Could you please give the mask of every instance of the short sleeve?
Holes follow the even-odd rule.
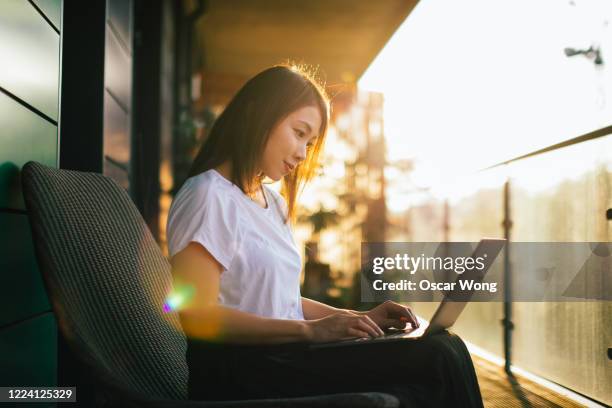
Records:
[[[237,206],[224,186],[211,179],[195,180],[189,179],[180,190],[173,202],[169,214],[167,226],[167,235],[169,254],[173,256],[182,250],[191,242],[197,242],[207,249],[212,256],[222,265],[224,270],[228,270],[233,259],[240,248],[242,237]]]

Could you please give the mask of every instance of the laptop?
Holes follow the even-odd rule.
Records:
[[[446,292],[429,322],[417,316],[419,327],[415,329],[409,323],[405,329],[398,329],[390,328],[386,330],[386,334],[378,337],[362,338],[355,338],[323,343],[311,343],[309,348],[313,349],[348,346],[363,343],[374,343],[398,341],[405,339],[415,339],[435,334],[449,328],[455,323],[469,301],[474,290],[461,290],[458,283],[453,290]],[[471,256],[477,258],[487,254],[482,270],[467,271],[458,275],[456,282],[468,279],[480,282],[506,243],[506,239],[483,238],[479,243]]]

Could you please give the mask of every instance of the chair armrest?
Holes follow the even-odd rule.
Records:
[[[237,401],[167,401],[167,403],[160,401],[162,405],[146,405],[146,407],[155,408],[168,408],[172,407],[181,408],[279,408],[389,408],[395,408],[399,407],[399,400],[392,395],[378,392],[365,392],[363,393],[355,393],[333,394],[291,398],[249,400]]]
[[[399,400],[395,397],[389,394],[374,392],[366,393],[349,393],[302,397],[275,399],[266,399],[235,401],[154,401],[146,402],[141,407],[154,408],[269,408],[383,408],[395,408],[399,407]]]
[[[115,388],[111,391],[108,387],[102,394],[98,394],[96,406],[130,408],[295,408],[398,408],[400,404],[398,399],[392,395],[379,392],[345,393],[289,398],[224,401],[169,400],[155,400],[120,389]]]

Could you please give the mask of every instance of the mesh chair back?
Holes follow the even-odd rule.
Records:
[[[128,389],[151,397],[177,399],[187,399],[188,368],[186,362],[186,339],[176,314],[163,312],[163,303],[171,287],[170,267],[141,216],[128,195],[115,181],[99,174],[55,169],[30,161],[24,167],[21,175],[24,197],[29,214],[38,262],[61,329],[69,344],[88,365],[108,375]]]

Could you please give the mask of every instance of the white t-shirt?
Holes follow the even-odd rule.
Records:
[[[172,202],[167,223],[167,238],[170,257],[179,252],[191,242],[196,242],[204,246],[223,267],[220,279],[218,304],[270,318],[304,320],[299,284],[302,262],[289,225],[283,223],[283,216],[288,210],[282,195],[264,185],[268,205],[265,209],[245,195],[240,188],[225,178],[213,168],[186,180]]]

